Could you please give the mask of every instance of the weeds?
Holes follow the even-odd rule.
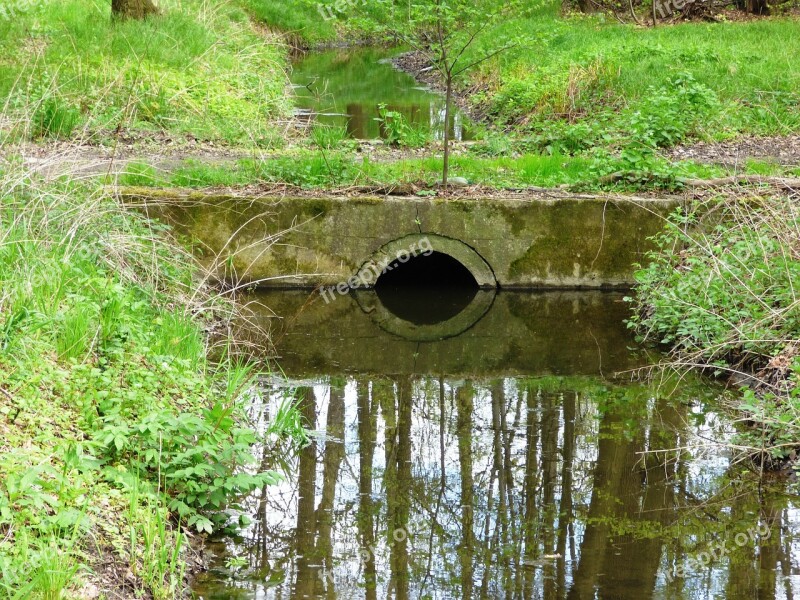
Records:
[[[261,438],[250,426],[241,404],[252,392],[254,370],[232,362],[213,362],[206,330],[211,323],[234,313],[234,307],[207,288],[192,258],[175,243],[166,227],[124,209],[92,182],[42,183],[28,173],[10,164],[0,181],[0,428],[0,599],[73,595],[100,551],[119,552],[125,519],[135,535],[125,555],[142,591],[156,598],[178,598],[183,589],[182,527],[203,531],[236,526],[222,510],[234,507],[241,495],[276,480],[277,474],[254,469],[252,447]]]
[[[343,145],[347,146],[349,139],[345,127],[329,126],[317,123],[312,127],[310,137],[315,146],[323,150],[341,149]]]
[[[38,109],[33,113],[32,130],[33,138],[46,137],[52,137],[64,139],[70,138],[80,121],[80,113],[75,109],[66,105],[61,101],[55,98],[48,98],[42,102]]]
[[[138,576],[155,600],[165,600],[177,597],[182,593],[184,584],[185,566],[180,557],[184,548],[185,538],[179,527],[173,529],[168,520],[169,515],[162,505],[159,497],[151,493],[142,493],[140,481],[135,480],[130,487],[126,525],[129,541],[129,560],[134,576]]]
[[[744,430],[742,444],[756,450],[767,447],[773,460],[788,457],[800,440],[797,417],[800,412],[800,307],[797,284],[800,279],[800,216],[794,198],[777,197],[717,200],[697,206],[689,215],[676,214],[665,233],[656,238],[658,249],[647,257],[653,262],[637,273],[636,315],[630,323],[645,339],[669,345],[675,349],[677,363],[681,365],[706,365],[719,374],[744,373],[752,389],[744,391],[741,404],[750,419],[766,426],[766,432]]]

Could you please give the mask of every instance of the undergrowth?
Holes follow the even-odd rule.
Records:
[[[121,209],[103,190],[78,183],[42,184],[23,170],[9,167],[0,179],[0,460],[0,598],[58,598],[80,595],[83,585],[105,585],[94,570],[111,554],[118,568],[133,573],[137,593],[159,598],[182,597],[188,532],[208,532],[237,527],[230,515],[241,495],[277,481],[279,473],[260,470],[252,449],[261,436],[249,425],[242,404],[257,392],[254,367],[216,350],[219,360],[211,360],[210,330],[236,308],[206,288],[190,257],[172,241],[167,228]]]
[[[657,249],[647,257],[653,262],[636,273],[636,313],[630,323],[644,339],[671,346],[677,366],[705,366],[720,375],[737,374],[736,380],[748,382],[739,407],[746,412],[746,420],[767,426],[759,429],[744,429],[740,440],[744,446],[759,452],[766,447],[770,459],[788,458],[800,443],[800,304],[798,297],[800,278],[800,214],[795,197],[787,196],[720,198],[695,206],[689,214],[676,214],[663,234],[656,238]]]

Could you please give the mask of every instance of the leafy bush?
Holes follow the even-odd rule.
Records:
[[[279,474],[269,471],[252,474],[243,470],[256,462],[251,450],[257,439],[252,430],[238,426],[233,407],[217,403],[210,409],[204,409],[199,412],[176,414],[167,410],[154,411],[132,420],[122,418],[118,406],[102,417],[103,426],[95,432],[95,438],[102,446],[104,460],[129,464],[141,480],[157,480],[171,499],[168,508],[198,530],[210,533],[215,529],[226,526],[229,517],[222,510],[235,507],[235,499],[252,491],[280,480]]]
[[[705,122],[712,110],[718,106],[719,102],[713,90],[695,80],[691,74],[685,73],[669,80],[665,86],[657,89],[650,88],[640,107],[629,116],[628,123],[633,141],[652,147],[670,147],[680,142]]]
[[[393,146],[415,147],[421,147],[425,145],[426,139],[426,135],[423,131],[416,129],[410,125],[401,112],[388,109],[386,104],[380,104],[378,107],[379,116],[375,118],[379,125],[382,137],[386,144]]]
[[[800,213],[789,198],[771,198],[767,200],[718,200],[715,204],[699,206],[691,215],[674,214],[666,231],[655,239],[658,249],[648,255],[651,263],[636,273],[638,311],[630,323],[642,332],[645,338],[672,345],[684,352],[695,353],[709,362],[722,359],[760,364],[786,350],[791,341],[800,338],[800,308],[797,303],[797,283],[800,279],[800,258],[796,242],[800,228]]]

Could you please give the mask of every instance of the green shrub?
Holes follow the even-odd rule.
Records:
[[[112,464],[122,462],[131,466],[137,476],[144,480],[159,481],[171,499],[168,507],[190,526],[208,533],[227,526],[229,517],[223,511],[236,505],[234,500],[256,489],[278,482],[281,476],[272,470],[249,474],[245,469],[257,463],[251,449],[257,440],[253,431],[239,426],[235,408],[218,402],[212,408],[194,412],[176,414],[167,410],[153,411],[139,418],[126,419],[117,406],[103,416],[103,426],[95,432],[95,438],[103,448],[101,457]]]
[[[642,102],[640,108],[632,112],[628,119],[632,139],[640,144],[652,147],[670,147],[677,144],[696,131],[708,118],[711,113],[719,104],[716,94],[708,87],[696,81],[690,73],[685,73],[668,80],[666,85],[658,89],[650,88]]]
[[[642,332],[645,338],[671,345],[684,352],[695,353],[710,362],[719,360],[742,361],[763,365],[766,360],[783,352],[791,341],[800,338],[800,307],[797,303],[796,289],[800,276],[800,261],[795,254],[797,232],[800,227],[800,214],[790,199],[777,197],[766,200],[718,200],[713,204],[699,206],[690,216],[674,215],[664,233],[655,238],[658,249],[647,256],[651,263],[636,273],[638,312],[630,324]]]

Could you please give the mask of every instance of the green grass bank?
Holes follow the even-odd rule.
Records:
[[[23,171],[7,168],[0,178],[0,541],[0,598],[181,598],[192,563],[192,539],[198,534],[238,527],[223,510],[235,508],[239,496],[278,480],[278,472],[260,471],[252,450],[262,435],[251,427],[242,407],[258,390],[254,387],[255,367],[233,359],[222,326],[237,310],[230,300],[210,290],[192,259],[164,227],[122,210],[104,190],[78,183],[40,184]],[[290,400],[268,428],[288,445],[303,431]]]
[[[30,2],[14,19],[0,19],[0,102],[4,118],[0,123],[0,144],[26,139],[64,138],[111,145],[119,134],[146,139],[158,134],[162,143],[166,134],[250,147],[271,147],[282,142],[282,133],[276,122],[287,114],[286,80],[287,52],[280,37],[254,23],[242,1],[163,0],[158,3],[162,14],[142,21],[112,21],[109,2],[75,0]]]

